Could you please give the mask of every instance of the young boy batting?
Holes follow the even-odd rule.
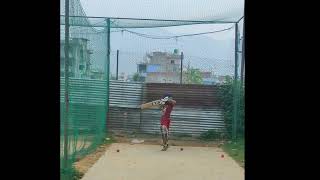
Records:
[[[162,136],[163,143],[163,147],[162,151],[166,151],[168,147],[168,140],[170,123],[171,121],[170,116],[174,106],[175,106],[176,102],[171,95],[167,93],[168,94],[163,95],[160,104],[160,108],[162,112],[162,114],[160,122],[160,128]]]

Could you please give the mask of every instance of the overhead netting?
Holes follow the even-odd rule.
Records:
[[[184,84],[215,85],[223,84],[234,76],[236,66],[240,75],[242,36],[242,23],[244,0],[219,0],[215,1],[205,0],[179,0],[175,1],[165,0],[150,1],[146,0],[129,1],[109,0],[70,0],[69,16],[69,60],[70,64],[68,77],[69,87],[66,89],[65,58],[65,0],[60,0],[60,42],[61,46],[60,55],[61,92],[60,101],[61,108],[60,125],[60,146],[61,178],[69,179],[74,175],[72,166],[74,162],[95,150],[105,139],[107,131],[106,119],[110,109],[109,105],[116,102],[109,102],[110,90],[110,83],[114,81],[116,87],[118,82],[127,83],[161,83]],[[231,103],[245,104],[241,98],[241,93],[234,93],[231,98]],[[235,65],[235,41],[238,45],[238,66]],[[66,90],[69,96],[68,115],[66,117],[66,103],[65,94]],[[237,114],[243,119],[240,109],[244,106],[239,107],[233,114]],[[131,102],[117,101],[118,105],[125,106]],[[238,40],[235,39],[236,29],[235,23],[238,22]],[[162,64],[158,62],[165,59],[167,63]],[[122,91],[117,91],[117,97],[121,95]],[[224,105],[230,108],[230,101]],[[243,127],[243,120],[237,127]],[[238,83],[236,87],[231,83],[232,87],[240,88]],[[239,99],[235,103],[234,99]]]
[[[102,18],[102,21],[97,18],[89,19],[89,22],[96,27],[105,27],[107,23],[103,21],[103,17],[112,17],[114,23],[118,27],[135,28],[139,27],[143,28],[148,27],[161,27],[178,25],[200,23],[233,23],[238,21],[244,14],[243,10],[244,8],[244,0],[214,0],[216,1],[208,0],[174,0],[176,1],[168,0],[138,0],[132,1],[120,0],[70,0],[70,16],[91,17],[98,17]],[[61,15],[65,15],[64,0],[60,0],[61,4],[60,8]],[[81,24],[88,25],[84,18],[81,23],[77,21],[77,25]],[[132,21],[132,19],[137,19],[136,21]],[[148,21],[152,19],[157,21]]]

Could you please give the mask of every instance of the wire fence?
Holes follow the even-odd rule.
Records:
[[[124,18],[90,17],[86,16],[79,0],[70,0],[69,14],[65,10],[65,1],[61,0],[60,33],[60,71],[61,75],[60,100],[61,111],[60,115],[60,147],[61,179],[70,179],[73,175],[73,163],[96,149],[104,140],[108,132],[107,125],[109,108],[110,80],[126,82],[177,84],[196,84],[206,86],[217,86],[221,89],[222,105],[226,126],[233,138],[244,133],[244,87],[242,79],[244,68],[242,61],[242,42],[238,25],[232,18],[224,21],[215,20],[165,20]]]
[[[80,21],[76,19],[70,19],[70,24],[76,24],[78,23],[87,24],[87,26],[80,26],[70,25],[66,26],[63,20],[60,26],[60,72],[61,76],[60,91],[61,96],[60,100],[60,153],[61,179],[72,179],[75,174],[73,163],[82,158],[86,155],[95,150],[104,140],[106,136],[106,122],[108,106],[108,81],[106,80],[108,76],[107,55],[108,43],[106,28],[102,28],[98,29],[90,25],[86,18],[82,18]],[[81,5],[78,1],[70,1],[70,15],[84,15]],[[66,42],[66,27],[69,30],[68,35],[69,35],[68,42]],[[65,55],[68,50],[68,56]]]
[[[191,55],[187,55],[183,52],[179,52],[176,48],[171,51],[173,52],[159,51],[141,53],[129,52],[124,52],[119,50],[111,51],[110,58],[110,80],[116,80],[130,82],[157,83],[195,84],[212,85],[222,84],[227,76],[233,77],[234,71],[234,62],[230,59],[220,59],[200,57]]]
[[[235,31],[234,24],[224,28],[209,24],[207,26],[199,25],[191,25],[175,27],[157,28],[145,28],[141,29],[133,28],[112,28],[110,39],[112,43],[111,47],[110,64],[110,78],[125,81],[137,81],[149,83],[167,83],[196,84],[218,84],[223,82],[226,76],[233,76],[235,67],[234,62],[234,39],[230,38],[225,41],[216,40],[214,36],[219,36],[218,33],[223,33],[231,38]],[[203,33],[182,33],[186,28],[197,29],[202,28]],[[211,32],[210,29],[217,29]]]

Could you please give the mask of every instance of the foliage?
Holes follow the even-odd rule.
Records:
[[[209,130],[205,132],[200,134],[200,139],[203,140],[207,141],[212,140],[217,140],[221,138],[222,134],[222,133],[214,129],[210,129],[212,130]]]
[[[229,141],[223,144],[222,149],[237,162],[238,162],[240,166],[244,167],[245,160],[244,155],[245,157],[245,144],[244,139],[242,136],[235,141]]]
[[[235,88],[234,87],[235,84],[234,79],[227,75],[225,83],[219,86],[219,95],[221,103],[221,105],[224,111],[224,118],[228,135],[228,137],[231,137],[232,127],[232,122],[234,114],[233,105],[234,104],[233,100],[234,93],[233,93]],[[238,96],[236,100],[240,101],[239,102],[238,111],[238,117],[237,132],[238,136],[244,136],[245,116],[244,107],[245,109],[244,96],[244,88],[239,80],[237,80],[236,85],[237,83]]]
[[[199,69],[191,68],[189,68],[185,74],[186,78],[186,83],[189,84],[202,84],[203,81],[201,73]]]
[[[80,172],[73,166],[71,168],[67,170],[65,169],[61,169],[60,175],[60,179],[65,180],[71,179],[72,180],[77,180],[81,179],[84,175],[84,174]]]
[[[139,81],[140,79],[140,77],[139,73],[135,73],[133,76],[133,81]]]

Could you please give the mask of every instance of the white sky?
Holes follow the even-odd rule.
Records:
[[[190,20],[224,20],[235,21],[239,19],[243,16],[244,0],[80,0],[83,8],[87,16],[104,17],[140,18],[153,19],[167,19]],[[231,27],[233,24],[213,24],[207,25],[197,25],[197,30],[192,26],[190,26],[163,28],[175,34],[188,34],[197,33],[220,30]],[[214,34],[209,34],[205,36],[218,40],[229,39],[234,38],[234,31],[231,30]],[[243,26],[239,27],[240,30]]]
[[[188,25],[175,27],[163,28],[164,29],[175,34],[194,34],[199,33],[208,32],[226,29],[234,26],[234,24],[203,24],[199,25],[196,25],[196,29],[195,30],[195,25]],[[233,39],[234,37],[234,28],[231,29],[226,31],[210,34],[201,35],[217,40]]]
[[[195,20],[205,19],[226,20],[226,17],[231,17],[231,19],[238,19],[243,16],[244,0],[80,0],[80,1],[88,16],[116,17],[144,18],[165,19]]]
[[[243,16],[244,0],[72,0],[75,1],[80,1],[86,15],[86,16],[99,17],[110,17],[133,18],[158,19],[192,20],[226,21],[237,21]],[[235,25],[231,23],[229,24],[215,24],[189,25],[169,27],[163,27],[160,29],[164,29],[170,33],[177,35],[200,33],[225,29]],[[234,34],[234,26],[232,29],[227,31],[211,34],[202,35],[214,40],[220,40],[224,42],[230,42],[230,40],[234,40],[235,32]],[[231,52],[223,59],[229,59],[233,62],[234,53],[232,53],[234,47],[231,43],[231,46],[225,47],[224,51]],[[181,43],[177,43],[179,49],[186,49],[182,46],[185,44]],[[242,21],[240,21],[239,26],[240,34],[242,34]],[[136,64],[132,61],[132,71],[135,71]],[[123,72],[129,72],[129,69],[123,69]],[[152,34],[155,35],[163,36],[163,34]],[[204,55],[199,52],[201,57]],[[219,49],[218,52],[223,51]],[[199,45],[195,44],[193,45],[197,46]]]

